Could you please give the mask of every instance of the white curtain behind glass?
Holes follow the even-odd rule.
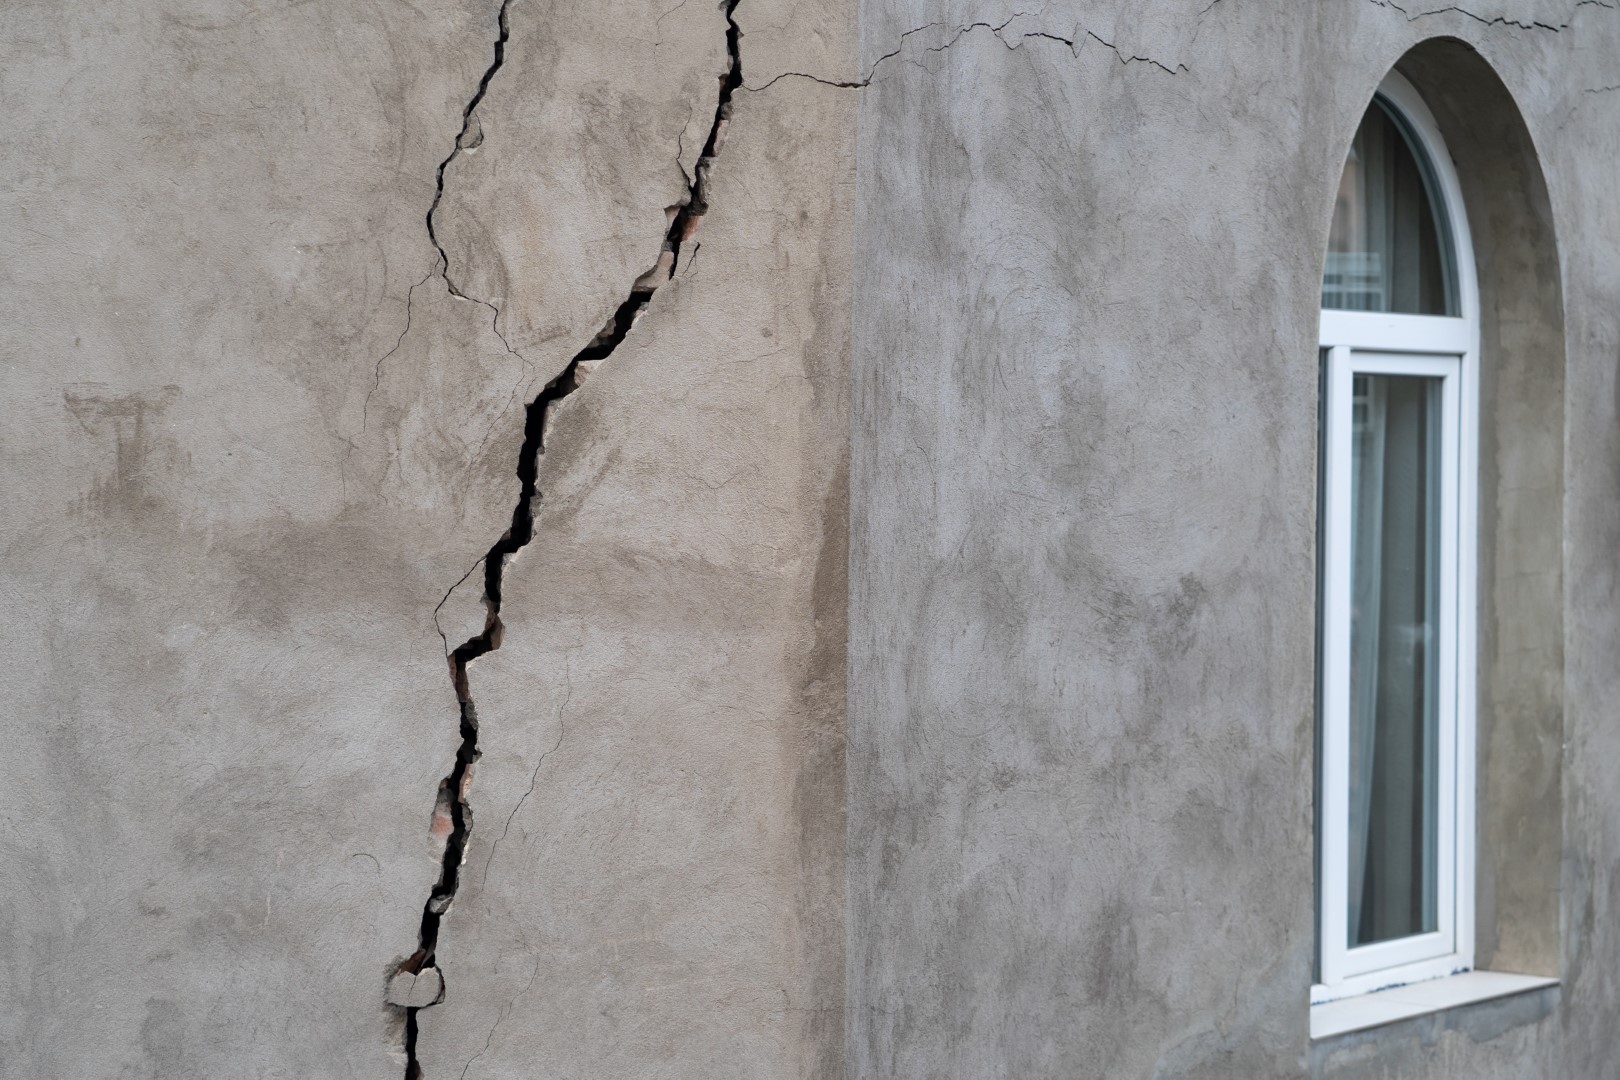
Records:
[[[1355,378],[1352,475],[1351,657],[1348,926],[1350,946],[1408,936],[1436,928],[1436,639],[1437,635],[1440,379],[1362,374]]]

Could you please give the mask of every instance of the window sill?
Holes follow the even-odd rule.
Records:
[[[1558,985],[1558,979],[1485,971],[1474,971],[1382,990],[1353,997],[1310,1006],[1310,1037],[1313,1041],[1394,1023],[1468,1004],[1524,993]]]

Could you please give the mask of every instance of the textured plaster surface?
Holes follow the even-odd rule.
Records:
[[[495,429],[499,402],[521,372],[476,306],[450,302],[436,281],[416,290],[415,335],[378,370],[405,323],[406,290],[434,265],[422,226],[437,163],[489,50],[489,13],[474,5],[383,6],[179,1],[160,5],[18,3],[8,6],[4,50],[6,287],[0,305],[0,369],[7,417],[0,429],[0,586],[13,617],[4,639],[4,899],[0,901],[0,968],[15,997],[0,1013],[0,1075],[23,1078],[398,1077],[402,1022],[381,998],[392,963],[409,950],[442,842],[429,832],[432,793],[454,742],[443,716],[455,707],[431,610],[511,504],[516,434]]]
[[[526,407],[656,265],[672,209],[686,200],[728,63],[725,14],[712,3],[563,5],[521,0],[389,7],[175,0],[154,6],[13,4],[6,36],[8,289],[4,303],[3,591],[17,613],[7,636],[5,858],[11,870],[0,927],[0,962],[17,999],[0,1017],[0,1075],[23,1077],[401,1077],[407,1068],[405,1010],[460,1012],[417,1033],[428,1077],[456,1075],[481,1046],[486,1076],[533,1071],[532,1045],[490,1037],[497,1020],[551,1041],[545,1075],[720,1063],[742,1075],[825,1075],[840,1054],[845,367],[853,104],[809,84],[749,101],[726,209],[685,248],[680,278],[626,349],[625,372],[601,367],[553,441],[544,476],[563,494],[512,583],[511,655],[491,653],[489,771],[466,784],[484,908],[449,909],[437,970],[402,975],[454,821],[441,786],[462,741],[445,652],[486,628],[478,561],[513,521]],[[849,53],[849,12],[802,4],[773,21],[815,29],[810,63]],[[534,770],[570,719],[581,737],[541,775]],[[780,59],[795,57],[792,33],[765,24],[758,35]],[[514,964],[535,999],[509,1002]],[[673,963],[692,985],[663,990]],[[513,813],[532,782],[533,812]]]
[[[1401,62],[1447,131],[1469,213],[1480,276],[1482,401],[1479,453],[1479,562],[1477,723],[1479,820],[1476,963],[1499,970],[1550,975],[1558,974],[1564,678],[1563,621],[1565,379],[1563,306],[1553,215],[1530,136],[1507,91],[1478,55],[1455,43],[1434,43]]]
[[[541,464],[536,539],[511,562],[504,582],[502,647],[470,665],[483,754],[468,795],[476,814],[463,890],[439,943],[449,989],[445,1003],[421,1013],[420,1055],[427,1076],[523,1076],[540,1061],[547,1076],[837,1076],[842,1054],[843,760],[849,247],[854,98],[806,79],[734,95],[725,140],[709,171],[707,211],[669,284],[661,288],[623,343],[554,414]],[[745,84],[773,71],[751,48],[787,11],[756,3],[736,9]],[[689,107],[708,124],[724,53],[724,23],[691,4],[723,52],[692,51],[708,66]],[[539,188],[482,203],[491,222],[530,220],[545,210]],[[481,155],[491,175],[525,170],[531,146],[497,144],[491,124]],[[791,18],[818,17],[823,36],[848,36],[836,6],[799,5]],[[643,260],[620,279],[621,288],[651,264],[664,229],[661,212],[641,233]],[[491,92],[496,109],[521,110],[507,98],[546,97],[547,89],[515,80]],[[653,162],[673,162],[679,128],[644,149]],[[479,270],[493,281],[515,269]]]
[[[1601,762],[1614,760],[1616,480],[1616,141],[1620,13],[1597,3],[1463,5],[1172,3],[939,6],[872,0],[863,6],[863,64],[879,66],[861,101],[855,267],[849,783],[849,1076],[1609,1076],[1620,947],[1613,914],[1619,797]],[[1474,44],[1518,101],[1548,177],[1569,331],[1562,466],[1564,497],[1564,686],[1495,686],[1504,717],[1533,718],[1525,773],[1510,778],[1514,736],[1496,731],[1495,782],[1530,810],[1520,844],[1558,818],[1556,753],[1562,723],[1562,867],[1541,864],[1538,895],[1498,893],[1520,915],[1551,897],[1563,929],[1562,992],[1309,1047],[1305,993],[1313,972],[1312,823],[1316,325],[1322,249],[1344,151],[1378,80],[1412,45],[1441,34]],[[1507,493],[1506,505],[1550,507],[1543,431],[1492,466],[1541,486]],[[1512,632],[1558,677],[1542,577],[1508,582],[1536,603],[1535,626]],[[1534,962],[1545,921],[1490,944]],[[1501,549],[1531,564],[1540,539],[1529,514]]]
[[[603,362],[573,362],[659,263],[673,213],[691,197],[728,65],[728,12],[712,2],[477,0],[392,6],[229,0],[10,5],[4,47],[6,289],[0,293],[0,591],[8,602],[0,951],[0,1077],[401,1077],[410,1052],[426,1077],[1608,1077],[1620,997],[1619,696],[1620,364],[1620,13],[1603,0],[1057,3],[742,0],[730,13],[743,70],[677,267]],[[1475,45],[1518,103],[1546,176],[1566,330],[1561,434],[1497,448],[1503,507],[1562,514],[1562,578],[1548,570],[1547,534],[1503,528],[1495,605],[1535,605],[1534,625],[1500,636],[1490,781],[1529,809],[1517,860],[1490,867],[1493,954],[1558,974],[1558,989],[1309,1045],[1316,289],[1342,154],[1377,81],[1412,45],[1441,34]],[[480,560],[513,524],[529,402],[551,394],[531,538],[504,567],[497,632]],[[450,837],[467,847],[426,971],[414,953]],[[467,743],[445,653],[484,634],[494,648],[465,668],[478,725]],[[1541,384],[1499,412],[1501,433],[1550,407]],[[1563,665],[1560,686],[1511,676]],[[459,792],[440,783],[477,746]]]

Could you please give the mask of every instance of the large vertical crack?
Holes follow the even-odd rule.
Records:
[[[675,208],[654,266],[632,283],[626,296],[599,331],[527,405],[523,440],[515,469],[521,485],[509,526],[483,558],[486,618],[483,630],[454,649],[449,656],[450,673],[458,704],[459,743],[453,765],[440,784],[434,815],[435,825],[449,825],[439,878],[424,906],[417,950],[400,968],[414,975],[430,971],[439,977],[439,1002],[444,998],[442,974],[436,964],[440,926],[456,896],[474,818],[466,797],[472,769],[479,756],[477,711],[469,683],[469,666],[478,658],[501,647],[503,628],[501,617],[503,577],[507,559],[533,541],[535,516],[543,496],[538,485],[539,462],[546,449],[547,426],[554,406],[580,389],[593,368],[617,350],[659,286],[670,279],[703,216],[708,212],[708,176],[725,138],[734,93],[742,86],[741,32],[734,16],[739,0],[723,0],[729,65],[721,78],[714,116],[681,205]],[[488,302],[464,294],[451,282],[448,256],[436,236],[434,218],[444,193],[445,170],[466,145],[476,110],[504,61],[509,34],[509,0],[502,0],[493,59],[463,112],[463,123],[451,153],[438,166],[435,196],[426,218],[428,236],[440,254],[441,270],[453,295],[492,307]],[[405,1023],[406,1080],[424,1080],[417,1050],[419,1010],[429,1005],[408,1004]]]

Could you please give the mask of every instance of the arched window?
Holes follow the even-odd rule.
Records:
[[[1473,676],[1478,303],[1473,260],[1456,174],[1431,115],[1411,85],[1393,72],[1381,84],[1354,137],[1341,180],[1323,276],[1319,645],[1319,967],[1313,1002],[1469,969],[1473,952]]]

